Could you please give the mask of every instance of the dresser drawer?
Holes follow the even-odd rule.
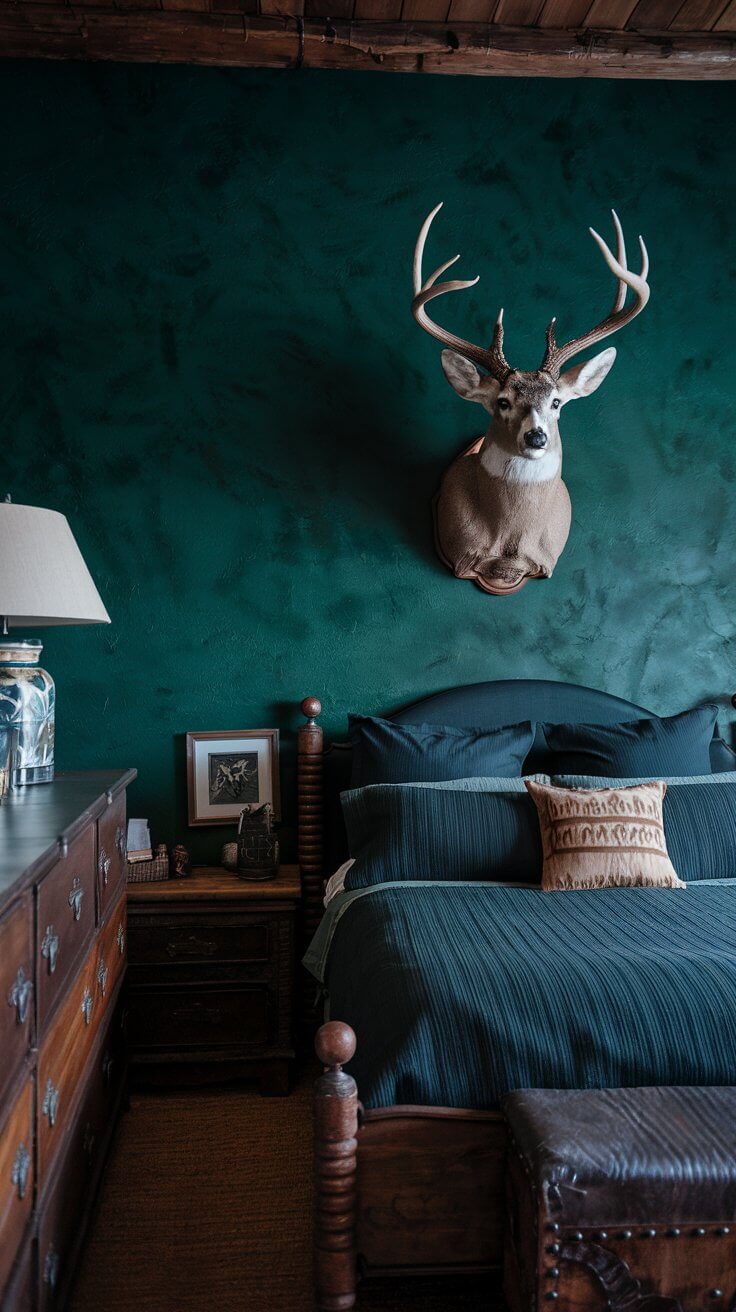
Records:
[[[131,987],[128,995],[130,1046],[142,1052],[160,1049],[201,1050],[264,1048],[270,1040],[272,1028],[269,991],[267,985],[255,985],[250,987],[221,987],[181,988],[161,986],[140,991]]]
[[[97,1047],[85,1074],[86,1086],[84,1095],[52,1182],[40,1210],[39,1232],[38,1312],[49,1312],[65,1303],[73,1263],[82,1233],[84,1199],[95,1185],[113,1129],[120,1103],[125,1067],[125,1051],[122,1002],[118,1001],[114,1014],[106,1018],[107,1033]]]
[[[25,1074],[0,1132],[0,1291],[3,1290],[12,1270],[32,1208],[34,1189],[33,1154],[33,1083],[31,1074]]]
[[[37,1129],[39,1191],[44,1191],[78,1099],[80,1083],[88,1057],[103,1023],[124,962],[125,902],[123,897],[91,950],[41,1045],[38,1060],[38,1088]]]
[[[16,1258],[9,1282],[4,1294],[0,1293],[0,1312],[30,1312],[34,1305],[34,1251],[32,1230],[30,1231]]]
[[[24,1056],[31,1043],[33,1032],[34,1000],[32,923],[33,925],[31,894],[27,893],[12,905],[0,921],[0,1097],[4,1094],[9,1084],[17,1074]]]
[[[97,875],[100,917],[104,918],[109,908],[117,899],[121,882],[124,878],[126,863],[126,796],[123,791],[109,806],[97,823]]]
[[[77,967],[91,941],[95,927],[95,826],[91,824],[70,844],[67,856],[60,859],[43,879],[38,888],[36,961],[37,959],[38,1021],[40,1034],[72,974]]]

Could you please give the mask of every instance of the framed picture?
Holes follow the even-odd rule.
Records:
[[[275,729],[186,733],[189,825],[236,824],[245,803],[269,802],[273,809],[274,819],[280,820],[280,797],[278,763],[279,730]]]

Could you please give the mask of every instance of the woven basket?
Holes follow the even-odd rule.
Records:
[[[157,857],[149,861],[127,863],[127,882],[155,882],[169,879],[169,857],[165,857]]]

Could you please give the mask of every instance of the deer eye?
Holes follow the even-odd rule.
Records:
[[[560,408],[560,398],[555,398],[552,402],[552,408],[556,410]]]
[[[498,403],[498,408],[502,411],[506,411],[510,409],[510,402],[505,398],[499,398]]]

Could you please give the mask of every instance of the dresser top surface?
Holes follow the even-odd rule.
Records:
[[[146,883],[128,883],[127,888],[128,900],[136,902],[229,900],[233,901],[276,902],[287,900],[297,900],[301,894],[301,886],[299,866],[286,864],[281,866],[275,877],[269,880],[255,881],[243,879],[221,867],[195,866],[191,875]]]
[[[136,777],[136,770],[118,770],[71,772],[58,775],[52,783],[28,785],[13,792],[0,803],[0,907],[35,874],[40,874],[60,855],[59,840],[65,835],[68,839],[106,809],[108,793],[114,796],[131,783]]]

